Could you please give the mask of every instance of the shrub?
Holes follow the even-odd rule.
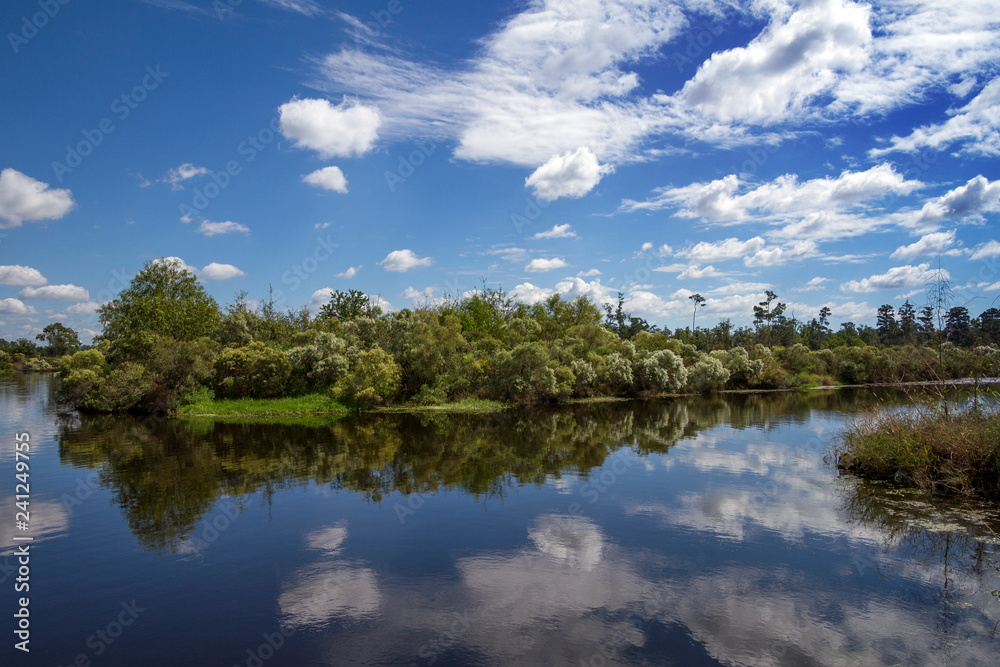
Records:
[[[557,383],[554,370],[548,366],[549,358],[547,349],[540,342],[518,344],[513,350],[500,352],[496,357],[494,374],[490,382],[493,395],[503,400],[518,402],[534,402],[554,396],[557,390]]]
[[[763,371],[765,363],[760,359],[750,359],[748,352],[744,347],[739,347],[726,351],[714,351],[709,355],[719,360],[730,374],[729,382],[730,386],[738,388],[747,388],[754,384]]]
[[[338,382],[335,391],[342,400],[353,402],[362,407],[370,407],[388,401],[397,393],[401,375],[400,368],[389,354],[380,348],[376,348],[359,353],[350,371]]]
[[[635,384],[638,389],[652,391],[675,391],[686,385],[688,373],[680,356],[669,350],[665,349],[642,356],[634,366],[635,374]]]
[[[615,393],[626,393],[631,391],[634,379],[633,367],[631,361],[622,354],[615,351],[606,357],[606,382],[610,389]]]
[[[346,354],[346,344],[343,339],[331,333],[317,332],[308,344],[293,348],[286,353],[291,365],[291,373],[290,386],[300,392],[315,389],[324,389],[332,386],[347,372],[349,364]]]
[[[723,365],[719,359],[708,355],[704,355],[688,369],[688,387],[697,392],[719,391],[730,378],[730,373]]]
[[[104,356],[97,348],[84,351],[79,351],[60,360],[59,375],[60,379],[58,393],[59,399],[75,407],[83,406],[87,395],[104,379],[108,372],[108,366]]]
[[[291,372],[291,364],[285,354],[260,342],[255,342],[242,348],[227,348],[220,353],[215,363],[215,378],[216,390],[219,395],[232,398],[261,398],[278,396],[283,392]]]
[[[99,381],[87,395],[83,403],[84,407],[103,412],[125,412],[139,405],[150,388],[150,383],[147,376],[145,367],[141,364],[133,362],[125,362],[120,365],[110,372],[106,377]]]
[[[597,374],[590,362],[578,359],[571,362],[570,368],[575,378],[575,383],[573,389],[573,395],[580,397],[585,397],[590,395],[590,391],[597,379]]]

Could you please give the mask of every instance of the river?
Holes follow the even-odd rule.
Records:
[[[880,404],[905,405],[909,398],[887,389],[739,395],[646,402],[599,403],[496,414],[379,415],[354,418],[311,417],[250,424],[227,420],[85,416],[57,411],[51,376],[0,377],[2,517],[0,521],[5,665],[402,665],[997,665],[1000,606],[1000,513],[982,503],[949,501],[842,477],[827,457],[851,415]],[[15,433],[30,435],[30,520],[24,532],[15,525]],[[30,654],[15,650],[18,598],[30,596]],[[17,545],[30,544],[30,591],[17,593]]]

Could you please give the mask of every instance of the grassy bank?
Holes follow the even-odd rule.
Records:
[[[299,397],[289,398],[255,399],[202,399],[179,408],[178,415],[192,417],[262,417],[335,414],[355,412],[353,408],[337,401],[328,394],[315,393]],[[432,405],[404,405],[374,409],[380,412],[465,412],[469,413],[502,411],[507,408],[507,404],[496,401],[470,398],[455,402]]]
[[[892,480],[934,492],[1000,498],[1000,412],[996,409],[970,409],[960,412],[947,414],[938,410],[924,410],[904,413],[874,412],[855,419],[843,436],[837,455],[839,469],[866,478]]]
[[[179,408],[178,416],[227,416],[238,417],[302,415],[332,413],[350,413],[350,408],[336,401],[328,394],[315,393],[298,397],[265,399],[202,399]]]

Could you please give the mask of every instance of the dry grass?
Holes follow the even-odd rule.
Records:
[[[839,468],[866,478],[892,480],[935,492],[994,498],[1000,498],[1000,412],[996,409],[971,408],[961,412],[948,414],[941,411],[927,409],[909,412],[874,411],[857,418],[843,435],[837,454]]]

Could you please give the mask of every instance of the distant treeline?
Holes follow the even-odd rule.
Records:
[[[485,286],[468,296],[447,298],[436,304],[385,314],[361,291],[336,291],[315,317],[307,309],[281,311],[270,297],[252,307],[242,292],[223,311],[191,274],[176,263],[149,262],[117,299],[98,309],[103,331],[90,349],[80,350],[76,334],[56,322],[39,336],[48,346],[26,350],[29,341],[0,342],[0,366],[59,367],[62,399],[82,409],[107,412],[165,410],[208,397],[255,398],[330,393],[346,404],[363,407],[404,402],[430,405],[472,397],[526,403],[598,396],[646,396],[674,392],[709,392],[727,389],[780,389],[813,385],[884,383],[992,375],[1000,371],[1000,311],[991,308],[972,320],[964,307],[926,307],[919,312],[907,301],[896,314],[891,306],[881,307],[876,328],[845,323],[833,332],[826,307],[808,323],[789,318],[773,291],[754,310],[754,327],[734,327],[727,319],[712,327],[662,331],[625,311],[623,298],[602,308],[583,296],[569,301],[556,294],[533,306],[514,302],[504,291]],[[695,321],[701,296],[693,295]]]

